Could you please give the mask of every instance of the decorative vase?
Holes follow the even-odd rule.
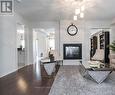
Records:
[[[50,57],[50,62],[53,62],[54,61],[54,57],[53,54],[50,54],[49,59]]]

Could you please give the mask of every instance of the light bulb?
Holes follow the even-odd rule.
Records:
[[[73,19],[76,20],[78,19],[77,16],[74,16]]]
[[[80,18],[84,18],[84,13],[80,13]]]
[[[80,9],[75,9],[75,13],[76,15],[80,14]]]
[[[84,11],[85,10],[85,6],[83,6],[85,5],[81,6],[81,11]]]

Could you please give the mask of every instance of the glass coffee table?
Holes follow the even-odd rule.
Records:
[[[99,84],[103,82],[109,75],[110,74],[111,74],[113,70],[114,69],[108,66],[110,65],[104,65],[106,64],[96,61],[84,61],[80,62],[81,64],[80,65],[80,69],[79,69],[82,76],[85,77],[90,78],[97,82]]]

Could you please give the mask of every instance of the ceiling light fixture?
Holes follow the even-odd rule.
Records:
[[[85,10],[85,6],[83,6],[85,5],[81,6],[81,11],[84,11]]]
[[[84,1],[85,3],[85,0],[81,0],[78,5],[79,6],[75,9],[75,13],[74,20],[78,20],[78,15],[80,18],[84,18],[85,5]],[[77,2],[77,1],[76,0],[76,2]]]
[[[84,18],[84,13],[82,11],[80,14],[80,18]]]
[[[75,9],[75,13],[74,11],[75,15],[73,16],[73,20],[76,20],[74,21],[78,20],[78,17],[83,18],[84,18],[84,13],[86,4],[85,6],[86,2],[87,4],[86,0],[65,0],[65,2],[67,2],[71,4],[72,4],[72,7],[74,5],[78,7],[76,8]]]
[[[79,18],[77,16],[76,14],[73,18],[75,21]]]
[[[78,7],[76,10],[75,8],[75,13],[76,15],[80,14],[80,9]]]

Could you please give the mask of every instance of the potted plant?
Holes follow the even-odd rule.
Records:
[[[113,41],[112,44],[109,45],[111,51],[112,50],[115,54],[115,41]]]
[[[111,51],[112,51],[109,56],[110,60],[110,64],[112,65],[109,65],[113,68],[115,68],[115,39],[112,43],[112,44],[109,45]]]

